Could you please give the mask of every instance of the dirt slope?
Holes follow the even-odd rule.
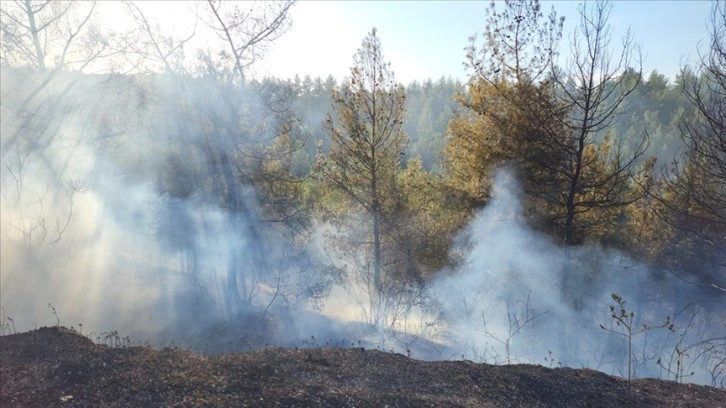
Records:
[[[460,361],[422,362],[396,354],[360,349],[295,349],[268,348],[256,351],[211,357],[198,355],[185,350],[156,350],[142,347],[112,348],[95,344],[87,338],[64,329],[44,328],[30,332],[0,337],[0,404],[3,408],[22,407],[102,406],[107,407],[177,406],[324,407],[610,407],[726,407],[726,390],[658,380],[638,380],[633,383],[631,395],[626,396],[626,381],[595,371],[564,368],[551,369],[532,365],[497,366]]]

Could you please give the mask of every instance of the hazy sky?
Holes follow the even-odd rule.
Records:
[[[408,82],[415,79],[438,78],[444,75],[464,80],[467,76],[463,64],[468,38],[473,34],[483,32],[489,1],[309,1],[301,0],[292,10],[293,28],[271,48],[259,72],[282,77],[290,77],[296,74],[326,77],[330,73],[339,78],[347,74],[354,54],[366,34],[374,26],[378,28],[385,56],[390,62],[399,82]],[[699,41],[703,50],[707,45],[710,1],[614,1],[610,20],[614,39],[619,39],[628,27],[632,29],[636,40],[641,44],[644,56],[644,72],[650,72],[654,68],[672,78],[684,62],[696,60]],[[565,42],[578,21],[577,1],[543,1],[543,9],[548,12],[553,3],[559,15],[565,16]]]

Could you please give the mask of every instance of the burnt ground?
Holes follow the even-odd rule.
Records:
[[[374,350],[321,348],[309,349],[266,348],[254,351],[213,356],[204,356],[180,349],[157,350],[146,347],[114,348],[96,344],[86,337],[64,328],[42,328],[34,331],[0,337],[0,404],[3,408],[85,406],[101,407],[190,406],[225,407],[514,407],[726,407],[726,390],[703,386],[651,379],[634,380],[630,393],[625,380],[587,369],[549,368],[533,365],[494,366],[463,361],[423,362],[401,355]]]

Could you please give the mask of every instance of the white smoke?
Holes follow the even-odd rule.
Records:
[[[610,251],[595,247],[563,248],[525,225],[516,178],[504,169],[495,176],[491,201],[461,234],[466,259],[458,269],[444,271],[428,286],[428,302],[407,312],[390,331],[353,319],[365,320],[359,291],[356,304],[340,285],[322,299],[335,267],[346,266],[324,239],[313,239],[301,256],[288,251],[274,230],[257,235],[252,230],[261,226],[249,216],[234,216],[208,193],[218,184],[218,174],[201,151],[226,148],[215,140],[204,140],[205,118],[227,108],[226,101],[203,83],[191,83],[181,92],[161,78],[93,77],[61,73],[51,77],[3,68],[0,142],[2,149],[1,189],[0,294],[3,318],[11,317],[16,332],[56,324],[55,307],[60,324],[97,332],[116,330],[162,346],[171,341],[206,351],[236,350],[250,345],[238,339],[261,329],[259,344],[380,347],[425,359],[462,358],[491,363],[515,362],[588,367],[625,376],[625,340],[598,327],[610,327],[610,293],[619,293],[638,317],[637,324],[660,324],[668,315],[676,321],[676,333],[661,328],[636,337],[636,376],[674,377],[654,362],[659,358],[672,368],[675,345],[688,346],[709,339],[723,339],[690,348],[684,363],[697,374],[685,380],[710,384],[714,373],[709,373],[724,353],[724,297],[709,298],[697,289]],[[265,113],[255,95],[243,92],[234,96],[243,102],[246,125],[262,124]],[[242,303],[254,313],[244,316],[234,313],[243,304],[230,302],[228,266],[236,258],[243,265],[236,280]],[[258,211],[253,190],[241,194],[250,213]],[[269,139],[270,127],[264,123],[251,131]],[[169,186],[194,187],[171,193]],[[327,227],[320,223],[314,232],[324,234]],[[709,354],[705,349],[714,343],[721,346]]]
[[[711,346],[694,347],[689,354],[689,370],[696,373],[687,380],[712,384],[712,375],[707,372],[723,360],[726,329],[710,322],[724,322],[724,297],[705,298],[695,287],[685,284],[670,274],[659,277],[647,268],[615,252],[592,246],[565,249],[527,226],[523,218],[518,184],[511,171],[499,170],[494,176],[492,199],[463,232],[465,240],[471,245],[462,267],[446,274],[431,285],[435,300],[441,305],[450,329],[451,340],[461,357],[492,363],[530,363],[546,365],[595,368],[616,375],[627,376],[626,338],[602,329],[600,325],[620,331],[622,326],[613,326],[609,306],[614,304],[610,294],[616,293],[626,301],[626,310],[634,312],[636,331],[645,324],[655,327],[675,318],[675,333],[663,328],[647,331],[634,337],[636,376],[676,378],[656,362],[666,366],[676,347],[696,344],[703,339],[713,339],[718,351],[700,360],[697,355]]]

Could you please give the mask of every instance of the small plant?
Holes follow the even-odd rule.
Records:
[[[112,347],[116,344],[120,343],[120,338],[117,331],[109,331],[111,332],[107,332],[101,333],[104,339],[104,344],[108,345],[108,346]]]
[[[302,343],[304,346],[304,348],[318,348],[321,346],[320,345],[315,338],[315,336],[311,336],[310,340],[303,340]]]
[[[676,366],[675,368],[671,368],[670,365],[666,365],[660,357],[656,362],[659,366],[665,370],[670,374],[674,376],[674,381],[681,383],[685,377],[694,375],[696,372],[685,373],[685,358],[690,357],[688,353],[688,348],[684,347],[677,346],[674,350]]]
[[[7,316],[7,320],[9,321],[8,326],[8,328],[12,327],[12,333],[15,334],[16,332],[14,321],[13,317]]]
[[[556,365],[561,367],[562,363],[554,358],[551,350],[548,350],[548,356],[544,358],[544,361],[549,364],[549,368],[553,368]]]
[[[57,325],[56,323],[56,328],[58,328],[60,327],[59,318],[55,307],[50,303],[48,303],[48,309],[49,307],[52,311],[52,312],[56,319]]]
[[[687,343],[688,332],[695,326],[698,310],[690,314],[687,321],[679,326],[677,341],[670,353],[658,358],[656,362],[661,368],[677,382],[682,382],[685,378],[696,375],[691,368],[699,360],[712,377],[711,386],[717,386],[717,378],[722,374],[723,366],[726,362],[726,356],[724,352],[726,348],[726,337],[717,337],[706,339],[700,339],[691,343]],[[690,303],[674,313],[674,320],[695,304]]]
[[[719,384],[719,378],[723,374],[726,367],[726,355],[723,354],[723,350],[726,348],[722,348],[718,353],[714,359],[714,361],[708,370],[711,377],[711,386],[714,387],[726,388],[726,384],[723,378],[720,381],[720,386]]]
[[[635,325],[635,313],[632,311],[628,311],[625,307],[626,302],[618,294],[611,293],[612,300],[617,304],[609,306],[612,320],[609,329],[600,323],[600,328],[608,332],[622,336],[626,338],[628,346],[628,352],[627,356],[628,360],[628,394],[630,394],[631,383],[632,379],[632,368],[633,354],[632,347],[633,337],[639,334],[652,330],[664,328],[674,332],[674,325],[667,315],[665,323],[657,326],[650,326],[644,323],[641,327]],[[615,327],[611,324],[615,322]]]
[[[511,348],[513,339],[535,320],[549,312],[534,313],[530,306],[530,301],[531,291],[524,302],[517,300],[513,308],[507,307],[508,329],[507,333],[503,335],[498,335],[487,328],[487,323],[485,313],[482,309],[482,315],[483,329],[481,330],[487,337],[492,339],[504,346],[505,352],[505,358],[506,364],[512,364],[511,353]],[[522,305],[522,310],[517,310],[516,306],[518,303]]]
[[[0,335],[7,334],[15,334],[16,332],[13,318],[5,315],[5,311],[4,307],[0,309]]]

